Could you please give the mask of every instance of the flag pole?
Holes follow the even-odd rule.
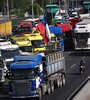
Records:
[[[44,5],[43,3],[44,9],[44,15],[46,18],[46,0],[44,0]]]

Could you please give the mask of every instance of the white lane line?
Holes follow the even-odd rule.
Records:
[[[76,65],[78,65],[79,61],[79,59],[77,62],[73,64],[70,68],[72,68]],[[85,56],[82,57],[85,58]]]
[[[76,64],[75,62],[70,68],[73,68]]]

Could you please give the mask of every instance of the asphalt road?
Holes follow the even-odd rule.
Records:
[[[56,89],[53,93],[49,95],[45,95],[43,98],[43,100],[67,100],[72,93],[76,90],[85,79],[89,76],[90,72],[90,66],[89,68],[90,62],[90,51],[74,51],[72,52],[68,51],[70,52],[65,52],[65,56],[66,68],[66,85],[64,87]],[[84,59],[86,63],[86,70],[85,74],[81,75],[80,76],[78,64],[82,56],[84,56]],[[6,88],[8,90],[7,87],[4,86],[4,89],[2,90],[0,90],[0,94],[1,94],[0,96],[0,100],[9,100],[11,99],[7,96],[9,95],[1,95],[3,94],[8,91],[5,91],[7,90],[3,90]],[[31,100],[30,98],[29,100]]]

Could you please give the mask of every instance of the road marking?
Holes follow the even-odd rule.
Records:
[[[70,68],[73,68],[76,64],[75,62]]]
[[[70,68],[73,68],[78,62],[79,64],[79,59],[77,62],[73,64]],[[85,58],[85,56],[82,57]]]

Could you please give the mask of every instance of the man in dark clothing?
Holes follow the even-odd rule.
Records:
[[[85,66],[85,62],[82,56],[80,63],[78,64],[81,66]]]

